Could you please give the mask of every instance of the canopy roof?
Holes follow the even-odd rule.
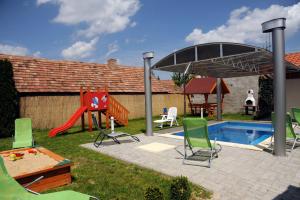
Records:
[[[189,81],[185,87],[185,94],[216,94],[216,78],[208,77],[204,77],[206,78],[194,78]],[[230,93],[230,92],[226,84],[223,79],[221,79],[222,93],[225,94]]]
[[[273,57],[271,52],[265,49],[249,45],[234,43],[221,42],[217,43],[208,43],[187,47],[170,54],[162,59],[152,66],[152,69],[173,72],[177,72],[184,73],[190,62],[189,73],[192,74],[214,77],[223,78],[245,76],[269,74],[273,74]],[[299,72],[298,68],[290,62],[286,61],[287,73]]]

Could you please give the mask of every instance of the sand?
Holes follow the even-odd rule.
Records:
[[[9,160],[9,157],[5,155],[0,155],[4,158],[4,163],[9,174],[13,177],[38,171],[39,171],[46,168],[51,168],[57,164],[59,162],[55,160],[47,155],[42,153],[38,151],[36,155],[29,153],[26,151],[18,151],[18,153],[24,153],[24,155],[23,159],[18,160],[14,161]]]

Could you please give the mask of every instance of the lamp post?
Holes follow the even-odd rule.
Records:
[[[285,147],[286,143],[286,88],[286,68],[284,59],[285,51],[284,30],[286,27],[286,18],[278,18],[262,23],[262,29],[263,33],[272,32],[272,42],[274,73],[273,85],[274,97],[275,124],[274,143],[274,152],[275,156],[286,156],[286,151]]]
[[[146,135],[149,136],[153,136],[152,119],[152,96],[151,77],[151,60],[154,56],[154,52],[145,52],[144,54],[143,52],[144,66],[144,81],[145,99],[145,105],[146,123]]]

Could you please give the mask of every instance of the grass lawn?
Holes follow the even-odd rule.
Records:
[[[44,147],[73,161],[74,165],[72,169],[72,173],[73,179],[72,184],[56,189],[55,191],[70,189],[80,192],[96,196],[102,199],[143,199],[145,189],[150,186],[156,186],[160,188],[168,200],[169,188],[172,177],[128,163],[113,158],[78,146],[81,144],[92,142],[97,135],[97,131],[91,132],[80,132],[80,128],[76,127],[70,130],[67,134],[62,135],[52,138],[48,138],[48,130],[34,130],[34,137],[37,144]],[[116,130],[134,134],[140,133],[145,131],[145,119],[137,119],[135,120],[130,120],[128,127],[117,127]],[[203,188],[192,184],[193,195],[194,199],[208,199],[211,197],[211,193]],[[6,138],[4,139],[0,139],[0,151],[11,149],[12,143],[12,138]],[[223,117],[225,119],[247,119],[241,115],[231,114]],[[181,126],[182,123],[182,117],[180,116],[178,121]],[[159,130],[159,128],[154,128],[154,130]]]
[[[143,199],[144,192],[148,186],[156,186],[160,188],[167,200],[169,195],[169,188],[172,177],[167,176],[160,173],[118,160],[108,156],[83,148],[78,145],[91,142],[96,138],[97,132],[80,132],[80,128],[76,127],[69,131],[69,133],[52,138],[48,138],[48,130],[34,130],[34,138],[37,144],[46,148],[73,161],[72,174],[73,179],[72,184],[58,188],[51,191],[59,191],[69,189],[88,194],[99,197],[102,199]],[[129,121],[129,126],[116,128],[119,132],[121,130],[132,134],[141,133],[145,128],[144,119],[139,119]],[[192,185],[194,199],[209,199],[212,194],[200,186]],[[12,138],[5,138],[0,140],[0,151],[11,149],[12,143]]]

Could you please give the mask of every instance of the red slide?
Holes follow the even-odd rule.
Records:
[[[83,106],[79,108],[71,117],[66,123],[59,127],[55,128],[50,131],[48,135],[49,137],[53,137],[57,135],[57,134],[65,131],[72,127],[75,123],[87,109],[87,107],[85,106]]]

